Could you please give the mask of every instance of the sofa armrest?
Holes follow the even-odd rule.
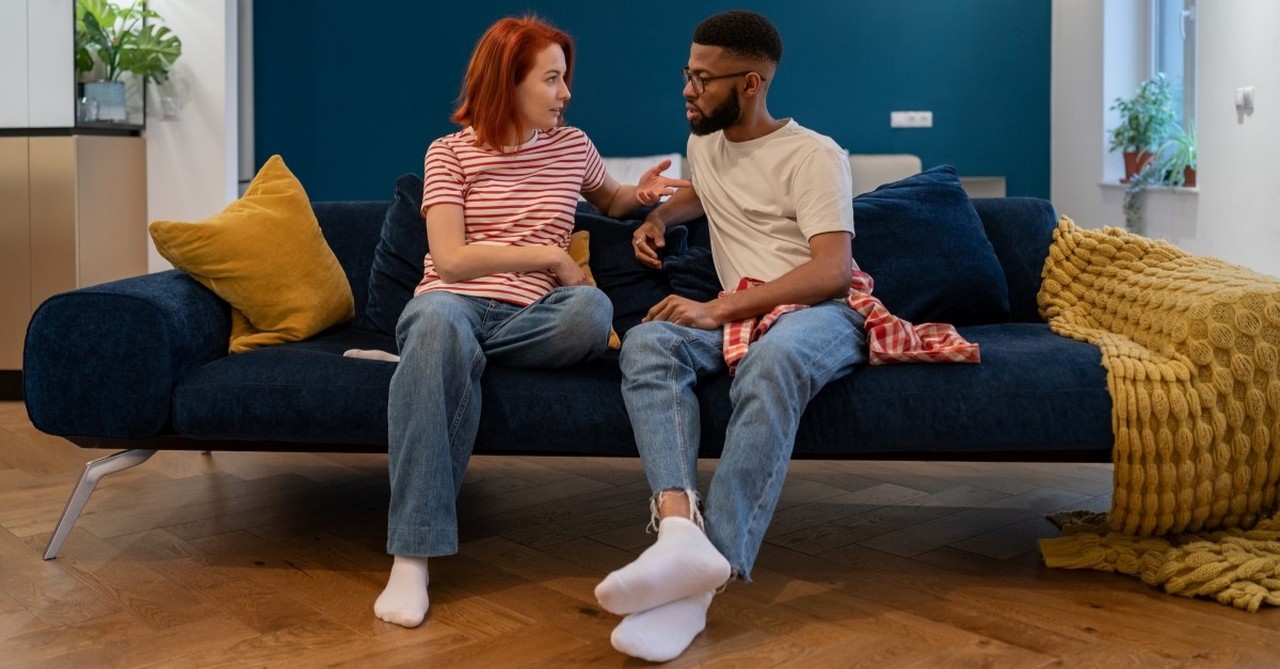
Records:
[[[69,291],[51,297],[38,307],[28,326],[23,359],[24,393],[29,416],[34,426],[50,435],[132,439],[155,436],[168,430],[174,388],[187,372],[228,354],[231,310],[226,303],[181,271],[172,270]]]

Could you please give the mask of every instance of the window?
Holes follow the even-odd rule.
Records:
[[[1173,84],[1175,100],[1180,100],[1180,104],[1175,105],[1179,125],[1185,128],[1195,127],[1196,56],[1196,0],[1152,0],[1152,74],[1163,72]]]

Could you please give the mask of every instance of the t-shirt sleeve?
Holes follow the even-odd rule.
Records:
[[[436,140],[429,147],[424,162],[423,196],[420,212],[424,215],[429,207],[439,204],[449,204],[464,205],[465,181],[461,165],[454,151],[441,140]]]
[[[596,190],[603,185],[606,172],[603,160],[593,142],[583,133],[585,143],[584,149],[585,166],[581,192],[585,193]]]
[[[822,146],[801,162],[795,175],[796,213],[798,225],[806,238],[811,238],[818,234],[841,231],[854,233],[851,174],[848,156],[836,147]]]

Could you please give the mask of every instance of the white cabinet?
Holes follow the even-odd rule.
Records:
[[[74,0],[0,0],[0,87],[0,128],[65,128],[75,125],[74,25],[73,14]]]

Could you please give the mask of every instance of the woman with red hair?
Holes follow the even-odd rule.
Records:
[[[464,128],[434,141],[427,150],[422,206],[429,246],[422,279],[398,321],[396,337],[401,357],[391,382],[388,415],[391,495],[387,547],[394,560],[388,584],[373,606],[379,619],[407,627],[420,625],[429,607],[427,558],[457,553],[456,501],[478,429],[480,413],[480,378],[486,364],[553,369],[595,357],[606,349],[612,315],[611,303],[588,279],[568,252],[578,194],[610,216],[620,217],[690,184],[660,176],[667,160],[646,172],[638,185],[619,185],[609,176],[595,147],[581,130],[563,124],[575,52],[570,37],[535,17],[501,19],[481,36],[467,68],[460,103],[452,118]]]

